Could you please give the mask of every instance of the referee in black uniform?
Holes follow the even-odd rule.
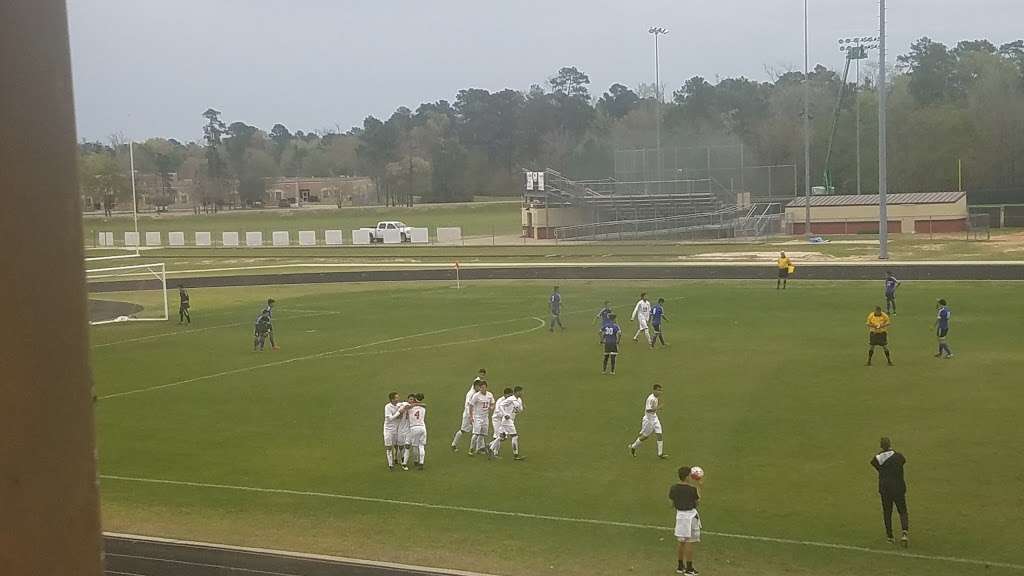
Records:
[[[906,463],[906,459],[903,454],[892,449],[892,441],[887,437],[882,437],[880,441],[880,452],[871,459],[870,463],[878,471],[878,489],[882,505],[883,519],[887,538],[890,543],[895,543],[892,525],[892,513],[894,505],[898,512],[902,531],[900,545],[905,548],[909,545],[908,535],[909,523],[906,499],[906,493],[907,489],[904,477],[904,467]]]

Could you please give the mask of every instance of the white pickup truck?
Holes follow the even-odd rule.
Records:
[[[372,230],[370,239],[372,243],[384,243],[385,230],[399,230],[402,242],[411,242],[410,228],[402,222],[398,221],[382,221],[377,223],[376,227]]]

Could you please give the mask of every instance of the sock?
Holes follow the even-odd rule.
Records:
[[[690,561],[688,561],[684,564],[686,564],[686,569],[688,570],[692,570],[693,566],[692,562]]]
[[[387,462],[389,467],[393,467],[394,463],[394,457],[393,452],[391,448],[387,448],[386,451]]]
[[[662,440],[658,440],[656,441],[657,445],[657,452],[658,456],[663,455],[663,442]]]
[[[512,448],[514,455],[518,455],[519,453],[519,447],[518,436],[513,436],[511,443],[512,443]]]
[[[611,371],[614,372],[616,367],[616,356],[611,356]]]
[[[609,355],[605,353],[603,360],[603,371],[607,371],[607,368],[609,359]]]
[[[682,560],[678,560],[677,569],[680,570],[684,570],[685,568],[685,562]]]
[[[891,355],[889,350],[887,349],[883,349],[883,350],[888,362],[891,362]]]
[[[869,349],[868,356],[868,362],[869,364],[872,360],[874,352],[874,348],[873,347]]]
[[[418,447],[419,457],[419,463],[421,466],[425,464],[425,446],[420,446]]]
[[[455,433],[452,444],[453,447],[457,447],[460,441],[463,434],[463,431],[460,429]]]
[[[410,451],[408,447],[404,447],[402,450],[402,464],[403,466],[407,466],[409,457],[409,453]]]
[[[641,445],[642,441],[642,439],[638,437],[630,446],[631,448],[636,449]]]

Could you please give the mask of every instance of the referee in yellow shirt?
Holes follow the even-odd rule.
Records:
[[[790,259],[786,256],[785,252],[781,252],[777,262],[778,269],[777,290],[781,288],[781,289],[785,290],[787,281],[790,273],[790,269],[794,267]]]
[[[876,306],[874,311],[868,315],[866,324],[869,331],[869,346],[868,357],[866,365],[871,367],[874,351],[876,346],[881,346],[884,352],[889,366],[894,366],[892,361],[887,339],[888,331],[891,321],[889,315],[883,312],[881,306]]]

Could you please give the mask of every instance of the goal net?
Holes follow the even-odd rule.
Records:
[[[167,321],[169,314],[165,263],[152,263],[135,265],[97,268],[86,270],[86,283],[89,301],[89,320],[92,325],[139,321]]]

